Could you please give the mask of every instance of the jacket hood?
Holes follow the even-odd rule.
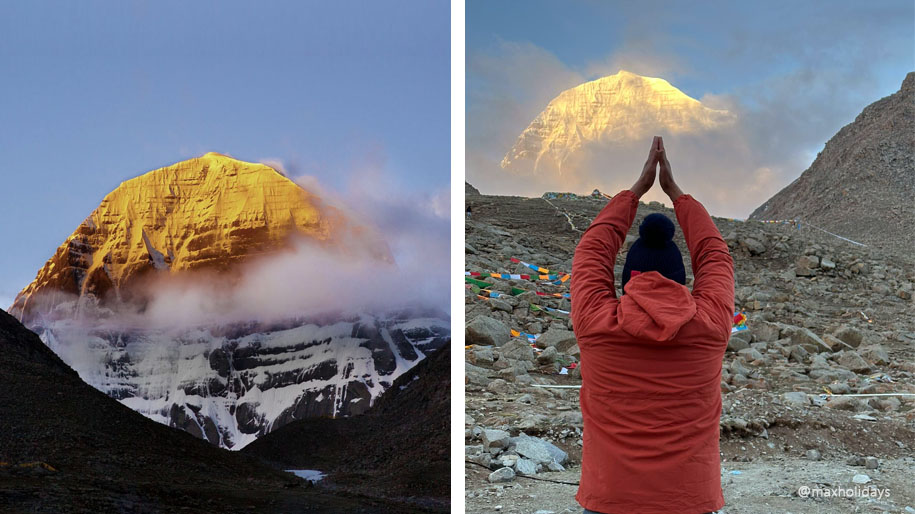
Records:
[[[668,341],[674,338],[682,326],[691,320],[695,315],[697,310],[695,302],[687,287],[663,276],[655,271],[638,274],[626,283],[624,287],[625,294],[621,298],[618,313],[618,320],[623,330],[634,337],[657,341]]]

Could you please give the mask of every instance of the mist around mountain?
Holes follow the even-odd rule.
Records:
[[[562,92],[523,130],[516,143],[506,154],[501,163],[502,168],[521,174],[557,174],[561,179],[574,181],[582,166],[589,165],[590,153],[602,153],[606,146],[649,138],[660,130],[670,134],[688,134],[722,130],[732,125],[736,119],[734,114],[722,109],[713,109],[688,96],[663,79],[645,77],[622,70],[619,73],[588,82]]]
[[[846,91],[820,95],[813,99],[810,87],[793,93],[786,84],[775,90],[767,89],[768,82],[756,83],[732,92],[681,90],[676,80],[645,77],[623,71],[586,82],[579,73],[563,74],[549,66],[536,68],[537,59],[522,53],[502,57],[511,62],[529,64],[543,73],[555,73],[532,86],[506,73],[484,69],[490,94],[474,94],[468,113],[467,154],[467,181],[488,194],[538,196],[547,191],[567,191],[586,195],[595,188],[611,194],[630,186],[645,160],[648,145],[653,135],[662,135],[680,187],[703,194],[707,208],[714,214],[742,219],[798,176],[799,172],[810,165],[818,148],[841,124],[849,123],[864,105],[873,101],[858,84]],[[648,191],[645,201],[668,201],[660,191]],[[825,100],[834,97],[836,106]],[[790,76],[783,81],[793,84]]]
[[[745,216],[745,202],[741,198],[768,197],[775,189],[775,182],[781,170],[775,168],[747,144],[754,130],[753,117],[729,96],[706,94],[699,100],[691,97],[663,78],[647,77],[621,70],[615,74],[582,83],[558,92],[542,105],[515,105],[502,115],[513,121],[489,120],[494,114],[477,110],[467,113],[475,120],[469,126],[480,134],[467,132],[467,180],[482,191],[492,194],[537,196],[547,191],[567,191],[586,194],[597,188],[608,193],[628,188],[644,162],[648,146],[653,135],[662,135],[683,185],[695,190],[717,188],[711,207],[724,215]],[[520,107],[533,111],[531,117],[518,124]],[[736,196],[723,185],[740,183],[741,197]],[[664,201],[663,195],[649,190],[645,200]]]
[[[313,417],[343,417],[363,413],[398,377],[450,342],[450,317],[442,306],[447,304],[447,278],[440,258],[449,252],[440,243],[447,234],[447,221],[436,208],[395,199],[369,217],[317,187],[307,189],[265,164],[243,162],[222,154],[209,154],[159,169],[125,182],[109,194],[64,242],[15,300],[12,311],[89,384],[153,420],[181,429],[221,447],[237,449],[292,420]]]

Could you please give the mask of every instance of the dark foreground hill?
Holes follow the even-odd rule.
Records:
[[[856,119],[831,138],[809,168],[797,179],[751,213],[750,219],[800,219],[852,239],[896,253],[910,252],[915,246],[915,136],[915,71],[906,76],[899,91],[866,107]]]
[[[329,482],[350,490],[385,490],[391,497],[409,500],[420,506],[447,512],[450,481],[449,455],[450,443],[450,349],[446,346],[397,379],[366,414],[340,419],[314,418],[294,421],[260,438],[244,448],[241,453],[259,457],[285,469],[315,469],[329,473]],[[347,456],[342,462],[339,455]]]
[[[415,510],[401,504],[315,488],[307,488],[304,482],[290,474],[270,468],[251,456],[219,449],[191,435],[150,420],[87,385],[34,334],[5,312],[0,310],[0,512],[95,512],[155,513],[162,512],[397,512]]]

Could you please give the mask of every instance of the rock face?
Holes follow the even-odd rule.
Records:
[[[623,70],[615,75],[604,77],[562,92],[531,122],[502,160],[502,169],[513,169],[524,161],[531,161],[535,172],[545,169],[562,169],[585,145],[643,138],[652,131],[660,127],[672,133],[693,132],[724,127],[732,124],[736,117],[727,111],[707,108],[698,101],[686,95],[663,79],[643,77]]]
[[[830,140],[808,169],[797,179],[764,203],[751,214],[750,219],[800,219],[852,239],[886,249],[908,251],[915,246],[915,160],[915,71],[906,76],[899,91],[866,107],[854,121],[844,127]]]
[[[288,247],[295,237],[306,238],[324,245],[340,245],[354,235],[368,240],[366,250],[378,259],[391,262],[390,252],[381,239],[366,228],[354,225],[341,212],[266,165],[240,161],[215,152],[155,170],[125,182],[105,197],[100,204],[60,246],[38,273],[34,281],[19,293],[9,312],[28,324],[33,314],[49,310],[65,297],[91,295],[101,300],[116,298],[122,301],[136,295],[136,284],[157,273],[173,273],[204,269],[224,271],[258,256]]]
[[[342,417],[362,413],[400,376],[427,356],[446,345],[450,337],[448,316],[412,312],[383,318],[365,315],[354,318],[322,321],[303,319],[271,324],[250,324],[232,327],[204,327],[175,331],[153,330],[113,331],[106,328],[77,329],[65,321],[40,328],[41,338],[79,373],[82,380],[153,420],[181,429],[219,446],[237,449],[293,420],[314,417]]]
[[[252,260],[286,251],[300,238],[332,251],[359,257],[372,266],[382,268],[394,262],[386,244],[371,229],[355,224],[339,211],[269,167],[209,152],[204,156],[153,171],[126,182],[109,194],[58,250],[14,301],[13,312],[90,385],[151,419],[181,429],[217,445],[236,449],[290,421],[310,417],[343,417],[363,412],[402,374],[450,340],[450,321],[445,313],[422,308],[380,313],[342,312],[294,312],[293,317],[265,320],[252,313],[250,319],[200,320],[174,327],[145,324],[141,313],[149,285],[161,278],[179,282],[204,270],[231,286]]]

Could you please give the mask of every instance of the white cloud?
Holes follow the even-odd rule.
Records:
[[[736,125],[727,130],[697,134],[663,134],[678,183],[703,202],[714,215],[743,217],[795,178],[811,164],[811,158],[842,125],[851,121],[848,116],[866,105],[859,99],[874,86],[866,77],[850,76],[869,66],[858,60],[846,69],[831,61],[820,68],[812,63],[750,83],[729,94],[706,93],[700,100],[710,108],[726,109],[738,116]],[[648,76],[660,76],[677,86],[675,77],[695,74],[659,44],[651,44],[638,37],[629,40],[605,59],[587,65],[582,73],[565,65],[552,54],[532,44],[504,42],[486,55],[472,54],[468,56],[466,160],[467,180],[485,194],[508,194],[536,196],[550,190],[586,193],[596,187],[611,193],[632,185],[642,166],[651,139],[588,149],[579,157],[582,163],[575,173],[521,176],[503,171],[498,164],[525,127],[542,111],[550,100],[564,90],[595,77],[591,74],[614,74],[621,68]],[[660,191],[651,190],[645,200],[667,200]],[[742,58],[740,51],[733,58]]]

